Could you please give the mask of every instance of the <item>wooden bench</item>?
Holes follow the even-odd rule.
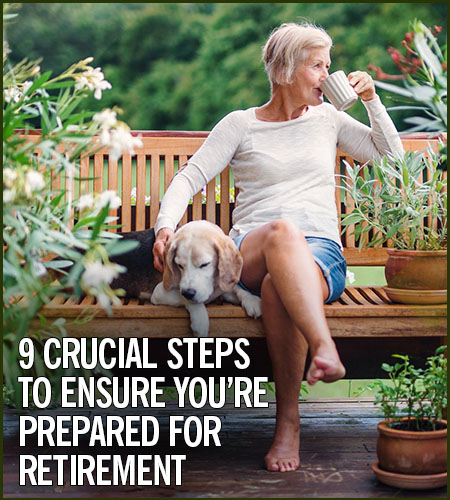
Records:
[[[381,287],[374,286],[354,287],[349,285],[339,300],[325,307],[328,323],[348,369],[348,375],[354,378],[365,378],[378,375],[380,362],[388,360],[393,352],[408,352],[414,355],[427,355],[434,351],[435,347],[445,341],[446,329],[446,305],[404,305],[391,303]],[[75,193],[98,192],[108,189],[116,190],[123,201],[121,207],[111,213],[118,216],[122,231],[138,230],[154,227],[162,196],[175,172],[201,146],[208,132],[138,132],[142,137],[143,147],[136,150],[135,158],[125,154],[119,161],[111,161],[106,150],[100,150],[93,156],[81,160],[81,178],[93,176],[94,180],[73,181]],[[41,311],[45,317],[74,319],[87,309],[96,312],[95,318],[87,324],[81,325],[74,324],[67,327],[69,335],[83,337],[149,337],[162,339],[191,336],[188,315],[184,309],[165,306],[153,306],[148,301],[123,299],[123,307],[114,307],[112,318],[89,297],[76,301],[72,298],[57,297]],[[183,217],[181,224],[191,220],[206,219],[219,225],[227,233],[230,228],[234,199],[230,199],[230,189],[234,185],[228,168],[206,186],[206,192],[197,194]],[[248,318],[242,308],[228,304],[208,306],[210,321],[210,337],[243,337],[264,339],[263,321]],[[358,249],[350,229],[342,238],[345,256],[349,266],[383,266],[386,260],[386,249]],[[404,148],[410,150],[425,150],[431,143],[436,146],[437,140],[403,138]],[[343,174],[345,170],[343,159],[353,165],[353,160],[339,151],[336,158],[336,174]],[[336,204],[340,214],[347,211],[344,191],[336,188]],[[68,181],[56,178],[52,181],[55,188]],[[265,350],[265,342],[256,343],[257,349]],[[132,189],[135,188],[135,203],[132,202]],[[260,356],[267,363],[267,352]]]

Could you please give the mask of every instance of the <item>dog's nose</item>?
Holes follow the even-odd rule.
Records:
[[[187,289],[183,289],[181,293],[187,300],[192,300],[196,294],[196,290],[191,288]]]

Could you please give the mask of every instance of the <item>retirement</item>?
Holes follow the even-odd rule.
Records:
[[[182,472],[181,463],[186,460],[186,455],[128,455],[124,456],[116,455],[99,455],[95,456],[87,455],[20,455],[20,486],[33,485],[54,485],[54,469],[55,463],[57,470],[56,485],[63,486],[66,482],[64,465],[69,463],[70,469],[65,472],[69,472],[71,486],[95,485],[100,486],[135,485],[147,486],[164,484],[171,485],[171,481],[176,485],[182,485]]]

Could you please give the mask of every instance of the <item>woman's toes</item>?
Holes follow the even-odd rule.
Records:
[[[341,379],[345,374],[345,369],[339,359],[335,360],[324,358],[316,355],[312,360],[306,377],[309,384],[314,385],[319,380],[329,383]]]

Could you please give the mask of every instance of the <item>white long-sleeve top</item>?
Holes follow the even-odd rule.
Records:
[[[306,236],[329,238],[341,245],[335,199],[335,160],[337,146],[346,154],[363,163],[389,155],[396,156],[403,152],[402,144],[397,131],[385,108],[378,97],[364,103],[369,115],[370,128],[327,103],[309,107],[306,113],[296,119],[280,122],[267,122],[256,119],[255,107],[244,110],[233,111],[217,123],[201,147],[192,157],[185,168],[174,177],[163,199],[155,227],[156,232],[165,227],[175,229],[193,195],[218,174],[229,164],[233,171],[235,185],[239,190],[233,213],[233,226],[229,235],[234,237],[252,230],[268,222],[281,218],[290,220],[298,226]]]

